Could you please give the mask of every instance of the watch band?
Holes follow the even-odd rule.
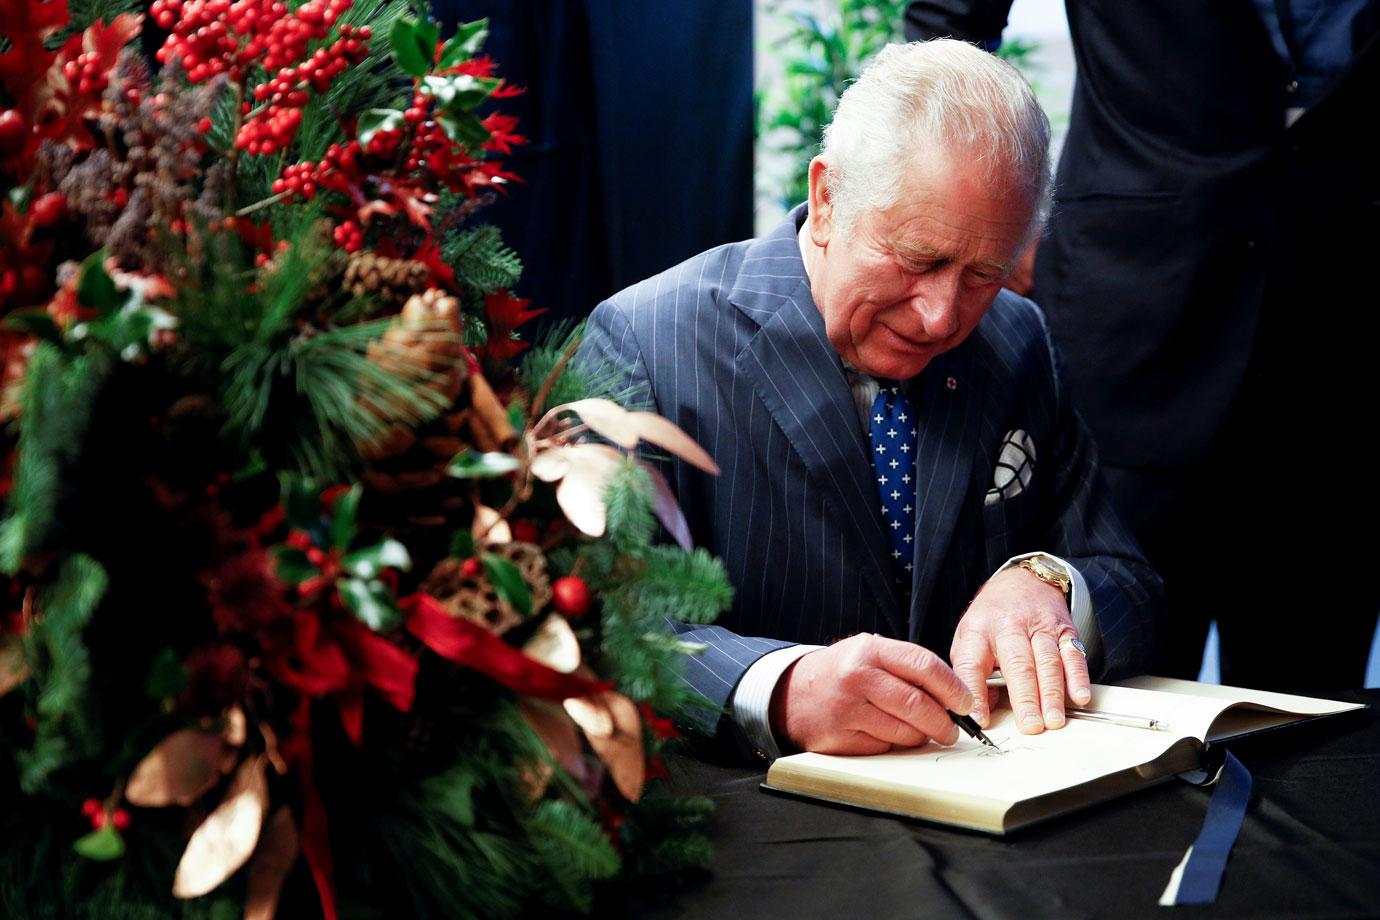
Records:
[[[1071,594],[1072,586],[1072,579],[1068,574],[1039,556],[1034,556],[1017,561],[1017,566],[1026,570],[1039,579],[1059,589],[1067,600]]]

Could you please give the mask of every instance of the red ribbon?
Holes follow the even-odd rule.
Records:
[[[573,674],[563,674],[539,662],[507,644],[487,629],[467,619],[452,615],[435,597],[418,592],[400,601],[400,606],[406,614],[405,628],[430,649],[446,659],[481,672],[518,693],[555,701],[597,693],[611,688],[607,682],[595,681]]]

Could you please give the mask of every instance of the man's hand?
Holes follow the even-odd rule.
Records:
[[[997,692],[984,692],[986,678],[999,666],[1021,732],[1031,734],[1065,725],[1065,690],[1077,706],[1090,701],[1090,681],[1086,657],[1065,640],[1078,638],[1063,592],[1024,569],[1015,567],[999,572],[980,590],[956,628],[950,655],[956,673],[977,696],[972,715],[984,728],[988,725]]]
[[[937,654],[912,643],[862,633],[801,657],[783,675],[772,696],[770,712],[772,730],[801,750],[839,754],[866,754],[886,752],[889,748],[918,746],[932,739],[948,745],[957,740],[958,730],[945,713],[946,708],[965,715],[973,707],[973,698],[954,673]]]

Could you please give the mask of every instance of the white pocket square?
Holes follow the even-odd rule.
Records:
[[[1009,431],[1003,440],[994,473],[993,486],[985,494],[984,505],[991,505],[1016,497],[1027,487],[1032,477],[1036,456],[1035,446],[1028,433],[1020,429]]]

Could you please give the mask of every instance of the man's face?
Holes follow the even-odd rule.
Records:
[[[977,170],[967,173],[944,162],[912,165],[893,207],[859,212],[847,237],[841,235],[824,187],[825,162],[817,158],[812,164],[808,237],[814,244],[808,267],[812,295],[824,318],[828,338],[846,362],[872,376],[906,380],[922,371],[934,357],[958,345],[973,331],[995,298],[1025,236],[1032,213],[1028,197],[982,180]]]

